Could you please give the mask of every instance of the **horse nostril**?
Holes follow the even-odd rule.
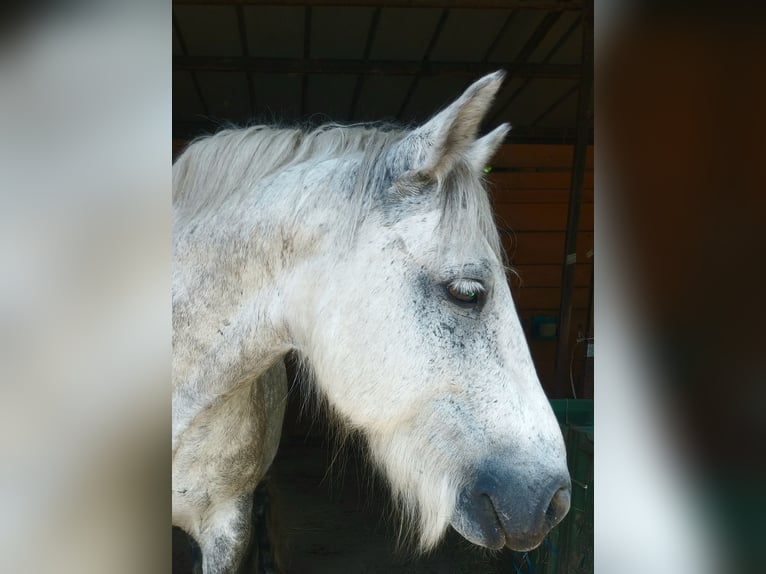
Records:
[[[555,492],[545,513],[546,522],[549,528],[551,528],[560,522],[567,513],[570,507],[571,490],[569,486],[561,487]]]

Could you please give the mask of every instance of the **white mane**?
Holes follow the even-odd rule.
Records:
[[[391,125],[365,124],[346,126],[327,124],[310,131],[297,128],[279,128],[262,125],[244,128],[228,129],[193,141],[173,165],[173,199],[177,234],[191,222],[197,222],[216,212],[230,199],[258,191],[261,183],[279,173],[308,162],[316,164],[333,159],[354,158],[353,167],[335,176],[330,191],[335,197],[321,197],[321,202],[340,201],[348,218],[339,218],[338,224],[347,231],[341,235],[352,240],[359,225],[371,211],[402,200],[402,196],[417,195],[409,189],[411,182],[400,186],[396,198],[386,197],[384,193],[396,180],[396,174],[407,170],[410,157],[406,150],[398,150],[396,145],[412,132]],[[469,237],[479,233],[488,240],[494,252],[502,258],[502,251],[490,204],[481,179],[469,167],[469,157],[445,174],[441,174],[431,182],[414,182],[415,186],[436,185],[438,194],[442,199],[442,229],[445,234]],[[284,214],[285,220],[300,222],[305,214],[304,210],[318,202],[295,201],[291,205],[296,211]]]
[[[362,154],[361,162],[369,166],[394,142],[400,140],[404,132],[394,129],[361,125],[348,127],[328,124],[311,131],[295,128],[278,128],[262,125],[244,128],[227,129],[210,136],[199,138],[191,143],[174,165],[173,182],[173,200],[175,208],[190,217],[204,209],[214,209],[230,195],[256,184],[273,173],[309,161],[315,162],[355,154]]]

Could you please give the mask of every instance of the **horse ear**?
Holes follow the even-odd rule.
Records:
[[[488,166],[491,159],[504,140],[511,128],[510,124],[504,123],[479,139],[472,144],[468,154],[471,167],[476,171],[481,173]]]
[[[503,71],[498,71],[483,77],[471,85],[458,99],[427,122],[412,132],[404,141],[410,146],[409,151],[415,159],[411,165],[412,170],[431,177],[448,172],[460,157],[465,157],[475,143],[481,121],[491,105],[494,98],[501,85],[505,75]]]

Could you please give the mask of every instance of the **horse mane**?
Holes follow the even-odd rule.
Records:
[[[390,185],[391,171],[379,160],[410,131],[391,124],[371,123],[346,126],[335,124],[326,124],[312,130],[297,128],[281,128],[263,125],[241,128],[231,128],[194,140],[173,164],[173,203],[176,222],[182,224],[215,212],[233,196],[246,193],[270,176],[308,161],[315,163],[356,154],[358,161],[352,174],[346,173],[338,186],[348,202],[349,212],[347,237],[353,237],[358,225],[375,205],[375,196],[381,192],[381,187]],[[445,234],[463,237],[479,233],[485,237],[501,261],[505,262],[490,203],[483,185],[469,167],[467,159],[456,163],[455,168],[435,182],[442,197],[442,225]],[[300,214],[294,213],[295,219],[300,221]]]
[[[210,136],[204,136],[193,141],[173,165],[173,206],[181,215],[192,216],[204,211],[212,210],[245,187],[251,188],[270,175],[307,161],[317,162],[359,153],[361,164],[369,168],[390,146],[407,134],[404,130],[386,124],[360,124],[349,126],[326,124],[310,131],[299,128],[278,128],[265,125],[227,129]]]

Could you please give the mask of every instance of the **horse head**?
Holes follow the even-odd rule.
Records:
[[[377,187],[366,198],[371,204],[350,245],[340,253],[330,248],[302,267],[292,286],[293,315],[290,327],[298,349],[312,369],[318,386],[343,421],[366,436],[372,457],[383,472],[424,550],[434,546],[450,524],[469,541],[485,547],[524,550],[536,547],[569,510],[570,484],[561,430],[538,380],[507,281],[502,249],[482,177],[485,167],[510,128],[505,124],[478,138],[479,126],[501,84],[503,75],[495,72],[474,83],[451,105],[383,150],[368,180]]]

